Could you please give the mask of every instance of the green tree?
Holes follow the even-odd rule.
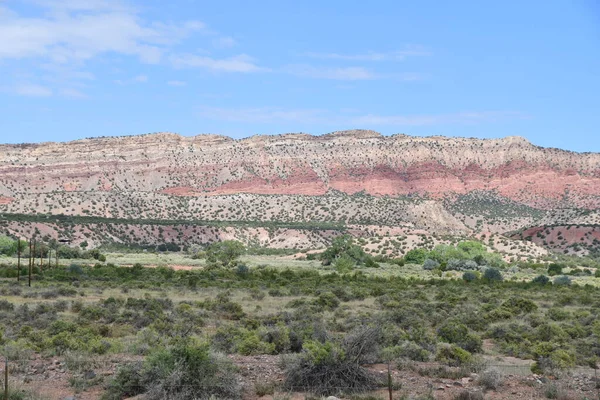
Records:
[[[369,257],[360,246],[356,245],[353,238],[349,235],[342,235],[333,239],[331,244],[321,255],[321,260],[323,265],[329,265],[333,263],[337,264],[337,260],[342,258],[347,259],[341,263],[347,266],[348,262],[360,265],[364,264]]]
[[[0,254],[11,256],[15,254],[17,249],[16,244],[17,242],[11,238],[7,236],[0,236]]]
[[[548,275],[553,276],[562,274],[562,265],[555,263],[551,263],[548,267]]]
[[[429,252],[425,249],[421,248],[416,248],[407,252],[407,253],[404,258],[405,262],[408,264],[417,264],[422,265],[427,257]]]
[[[214,243],[209,246],[206,251],[207,261],[212,264],[226,267],[233,266],[234,262],[242,255],[245,253],[245,246],[241,242],[234,240],[223,241]]]

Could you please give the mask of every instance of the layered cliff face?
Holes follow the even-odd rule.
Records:
[[[318,221],[356,223],[405,224],[420,228],[454,231],[497,231],[517,229],[544,218],[554,209],[600,209],[600,154],[571,152],[538,147],[519,137],[490,140],[436,137],[384,136],[372,131],[344,131],[321,136],[290,134],[275,136],[256,136],[240,140],[214,135],[187,137],[166,133],[125,137],[88,139],[65,143],[0,145],[0,211],[18,213],[76,214],[126,218]],[[502,215],[476,210],[487,205],[495,210],[506,210]]]
[[[537,147],[518,137],[490,140],[432,137],[424,138],[401,135],[386,137],[371,131],[344,131],[321,136],[294,134],[275,136],[256,136],[240,140],[214,135],[187,137],[166,133],[127,137],[88,139],[65,143],[51,143],[0,146],[0,187],[1,203],[7,203],[22,193],[46,193],[56,191],[129,191],[154,192],[183,196],[248,193],[261,194],[321,195],[333,189],[348,194],[363,192],[377,196],[398,196],[412,194],[426,194],[436,199],[451,194],[464,194],[476,190],[494,191],[507,198],[533,206],[544,208],[573,205],[585,208],[597,208],[600,204],[600,154],[581,154]]]

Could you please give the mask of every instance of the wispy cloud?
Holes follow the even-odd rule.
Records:
[[[409,57],[426,56],[431,55],[431,52],[420,46],[407,46],[405,49],[396,51],[384,52],[369,51],[364,53],[352,54],[346,54],[331,52],[333,53],[326,53],[310,52],[304,53],[305,56],[313,58],[324,59],[354,61],[370,61],[374,62],[383,61],[401,61]]]
[[[202,106],[197,112],[203,117],[218,120],[252,123],[277,123],[286,122],[320,124],[330,126],[352,126],[366,128],[381,126],[399,127],[414,126],[459,125],[466,125],[495,122],[503,120],[508,120],[529,118],[527,114],[511,111],[481,111],[438,114],[404,115],[384,115],[361,113],[357,110],[342,110],[338,112],[333,112],[322,109],[286,109],[275,107],[241,108],[223,108]]]
[[[134,10],[124,7],[120,2],[95,0],[89,1],[70,0],[66,1],[39,0],[35,2],[47,11],[44,17],[31,18],[23,17],[13,13],[5,14],[0,24],[0,59],[42,58],[55,63],[80,63],[103,54],[118,54],[135,56],[145,63],[157,63],[169,47],[196,31],[203,29],[205,25],[198,21],[186,21],[175,24],[155,23],[149,24],[144,22]]]
[[[60,89],[60,95],[63,96],[70,98],[76,99],[80,99],[87,98],[87,95],[82,92],[79,90],[71,88]]]
[[[173,66],[177,68],[200,68],[210,70],[214,72],[239,72],[246,73],[268,71],[268,68],[259,67],[255,62],[253,58],[247,55],[243,54],[227,58],[216,58],[191,54],[183,54],[181,55],[174,55],[170,57],[170,61]]]
[[[143,74],[142,74],[123,80],[121,79],[113,81],[119,85],[127,85],[145,83],[149,80],[148,76]]]
[[[378,78],[378,75],[362,67],[317,67],[309,65],[289,65],[282,70],[287,73],[298,76],[321,79],[344,80],[352,81],[359,80],[370,80]]]
[[[224,36],[213,39],[212,43],[214,47],[222,49],[225,48],[230,48],[236,46],[237,42],[232,38],[227,36]]]
[[[282,72],[301,77],[317,79],[324,79],[344,81],[356,81],[382,79],[388,79],[407,82],[423,80],[425,76],[419,73],[390,73],[382,74],[363,67],[331,67],[315,66],[304,64],[299,65],[288,65],[283,68]]]
[[[180,87],[186,86],[187,84],[186,82],[177,80],[169,80],[171,81],[167,81],[167,85],[171,86]]]
[[[47,97],[52,96],[53,93],[51,89],[47,87],[35,84],[27,83],[19,84],[14,87],[13,90],[14,93],[21,96],[36,97]]]

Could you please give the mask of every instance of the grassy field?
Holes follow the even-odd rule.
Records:
[[[121,399],[127,394],[172,390],[170,398],[193,399],[174,387],[185,387],[186,373],[173,357],[212,357],[213,352],[224,353],[237,362],[240,357],[275,357],[286,362],[279,379],[270,383],[276,390],[323,394],[340,394],[340,390],[309,386],[315,368],[341,385],[352,385],[334,373],[337,368],[350,368],[348,356],[357,348],[366,349],[355,357],[367,365],[391,360],[398,375],[419,371],[420,376],[469,376],[472,372],[484,373],[488,364],[504,366],[499,373],[525,376],[533,372],[558,376],[575,371],[589,371],[600,355],[600,278],[594,278],[594,270],[584,276],[570,276],[569,284],[536,283],[532,280],[547,270],[508,266],[501,269],[502,281],[464,281],[462,271],[425,270],[422,265],[382,263],[372,268],[361,266],[341,273],[339,266],[287,256],[243,255],[228,268],[181,253],[147,253],[107,253],[105,263],[87,259],[66,260],[60,267],[35,270],[32,288],[14,278],[16,258],[0,257],[0,320],[5,321],[0,339],[7,354],[43,361],[81,359],[94,365],[108,357],[123,366],[87,381],[81,368],[67,367],[59,396],[76,392],[93,399]],[[256,398],[263,388],[224,365],[220,376],[237,376],[244,383],[231,398]],[[286,378],[304,373],[306,386],[294,387]],[[361,392],[385,384],[365,380]],[[159,371],[150,367],[157,358],[163,360]],[[571,268],[564,268],[562,274],[569,274]],[[16,375],[25,382],[25,375]]]

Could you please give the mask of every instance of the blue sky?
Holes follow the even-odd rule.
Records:
[[[0,141],[10,143],[71,140],[85,137],[137,134],[170,130],[185,135],[216,132],[238,138],[259,134],[302,132],[317,134],[352,128],[374,129],[385,134],[439,135],[487,138],[520,135],[539,145],[582,151],[600,151],[600,7],[595,0],[463,1],[296,1],[90,0],[0,0]]]

